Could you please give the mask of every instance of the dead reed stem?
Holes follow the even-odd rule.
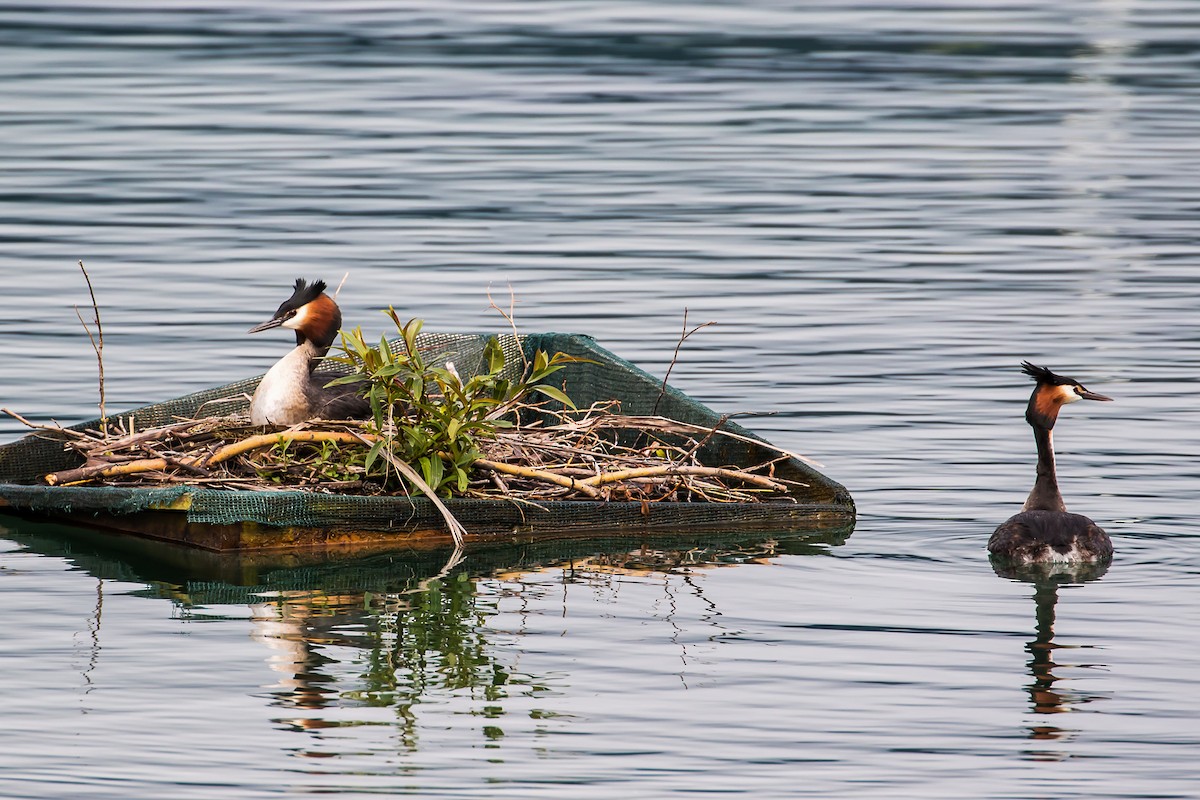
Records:
[[[107,437],[107,427],[105,377],[103,354],[104,341],[102,323],[91,279],[81,259],[79,265],[84,276],[88,288],[94,315],[94,322],[96,326],[96,333],[94,337],[88,324],[83,318],[78,306],[74,306],[76,314],[88,335],[98,361],[99,405],[102,433]]]

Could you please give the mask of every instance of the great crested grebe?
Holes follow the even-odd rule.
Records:
[[[1023,371],[1036,381],[1026,412],[1026,420],[1033,428],[1038,454],[1036,482],[1021,511],[999,526],[989,540],[988,549],[991,554],[1007,561],[1025,564],[1056,562],[1093,562],[1111,559],[1113,548],[1108,535],[1088,517],[1067,512],[1057,484],[1052,436],[1052,431],[1062,406],[1082,399],[1111,402],[1109,397],[1089,391],[1074,379],[1058,375],[1046,368],[1036,366],[1026,361],[1022,365]]]
[[[331,347],[341,326],[341,313],[336,303],[325,292],[326,284],[319,280],[307,285],[305,279],[296,279],[293,295],[283,302],[270,320],[252,328],[247,332],[254,333],[278,327],[293,329],[296,334],[296,347],[273,366],[263,377],[255,392],[250,405],[251,423],[257,425],[291,425],[314,418],[343,419],[365,416],[369,411],[369,403],[357,394],[353,384],[326,388],[324,384],[336,376],[314,376],[313,371]]]

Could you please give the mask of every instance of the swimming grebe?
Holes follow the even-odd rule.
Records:
[[[278,327],[293,329],[296,333],[297,346],[266,373],[256,390],[250,405],[251,422],[256,425],[291,425],[314,418],[345,419],[365,416],[370,411],[368,402],[357,395],[352,384],[326,388],[324,384],[336,376],[314,376],[312,372],[331,347],[341,326],[341,313],[336,303],[324,292],[326,284],[319,280],[307,285],[305,279],[296,279],[293,295],[281,304],[271,320],[249,329],[250,334]]]
[[[1052,437],[1052,430],[1062,405],[1084,399],[1111,402],[1109,397],[1089,391],[1074,379],[1058,375],[1048,369],[1026,362],[1022,364],[1023,371],[1036,381],[1026,412],[1026,420],[1033,428],[1038,452],[1037,479],[1021,511],[999,526],[989,540],[988,549],[994,556],[1013,562],[1026,564],[1050,562],[1087,562],[1108,560],[1113,552],[1112,544],[1107,534],[1088,517],[1067,512],[1057,484]]]

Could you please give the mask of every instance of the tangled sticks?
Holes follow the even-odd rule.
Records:
[[[748,469],[702,464],[696,454],[712,436],[741,436],[659,417],[634,417],[611,413],[609,407],[597,407],[573,416],[562,415],[556,425],[515,426],[479,439],[469,482],[453,494],[468,497],[508,498],[530,502],[548,499],[636,499],[645,501],[738,502],[786,499],[792,482],[773,477],[774,463],[796,455],[781,451],[777,457]],[[72,432],[65,445],[84,456],[84,466],[45,475],[50,485],[136,485],[187,484],[236,489],[269,489],[292,488],[366,494],[397,494],[409,491],[405,481],[390,482],[379,479],[379,462],[369,466],[367,456],[382,439],[358,421],[308,423],[265,434],[235,417],[188,420],[137,432],[123,429],[116,437]],[[385,464],[403,475],[404,469],[384,453]]]

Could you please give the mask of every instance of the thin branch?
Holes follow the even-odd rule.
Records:
[[[713,432],[718,435],[759,446],[816,467],[824,467],[821,463],[803,455],[776,446],[767,441],[714,428],[682,422],[659,416],[630,416],[608,415],[584,421],[586,425],[596,428],[634,429],[643,431],[650,430],[678,433],[704,433]],[[555,426],[552,430],[569,426]]]
[[[696,441],[692,448],[682,458],[689,459],[697,453],[704,445],[708,443],[721,427],[733,416],[729,414],[723,414],[713,426],[700,440]]]
[[[169,466],[166,458],[154,458],[152,459],[142,459],[114,464],[108,463],[91,464],[80,468],[47,474],[43,479],[49,485],[69,485],[87,481],[97,478],[106,478],[155,471],[163,471]]]
[[[250,451],[285,442],[324,442],[363,443],[369,447],[378,437],[368,434],[361,434],[346,432],[296,431],[264,434],[251,437],[222,447],[207,459],[200,462],[200,466],[211,466]]]
[[[175,465],[188,468],[204,468],[215,465],[250,451],[286,442],[326,442],[363,443],[368,445],[377,438],[368,434],[361,435],[344,432],[295,431],[259,435],[224,446],[207,458],[182,457],[171,460]],[[90,464],[78,468],[44,475],[44,479],[48,485],[58,485],[96,478],[113,477],[151,471],[160,471],[170,466],[166,458],[151,458],[113,464]]]
[[[91,438],[86,434],[70,429],[64,428],[60,425],[40,425],[29,420],[17,413],[7,408],[0,408],[0,412],[12,417],[24,425],[34,430],[51,432],[73,438],[82,440],[86,440]]]
[[[682,494],[688,499],[716,502],[754,502],[756,493],[770,492],[786,494],[803,483],[774,477],[774,464],[792,455],[765,442],[719,430],[720,424],[701,426],[664,418],[602,414],[560,425],[499,434],[473,466],[485,471],[482,483],[495,482],[503,498],[537,507],[534,499],[557,497],[564,493],[588,500],[629,498],[655,502]],[[103,439],[99,432],[68,444],[86,460],[80,467],[42,476],[49,485],[72,485],[110,478],[119,483],[134,481],[272,489],[260,473],[258,484],[246,484],[241,476],[248,468],[257,472],[262,466],[245,460],[245,453],[295,442],[336,443],[379,448],[380,435],[356,429],[349,423],[339,423],[339,430],[311,430],[306,424],[266,434],[244,426],[227,427],[228,420],[185,420],[135,432],[131,420],[128,435]],[[776,451],[764,464],[708,466],[695,461],[695,452],[713,436],[729,436]],[[433,501],[459,544],[466,531],[411,465],[384,449],[381,462]],[[329,455],[289,455],[280,465],[293,486],[322,485],[320,467],[328,462]],[[646,435],[683,434],[688,438],[683,446],[661,443],[650,453],[610,441],[606,431],[615,429],[638,431]],[[339,468],[342,475],[366,473],[354,455]],[[363,485],[361,477],[353,481],[325,481],[324,489]],[[532,481],[533,486],[508,485],[499,475]],[[476,487],[468,496],[483,496]],[[178,472],[190,473],[190,481]]]
[[[91,279],[81,259],[79,265],[86,281],[94,313],[94,319],[96,327],[96,334],[94,338],[90,328],[80,312],[78,306],[74,306],[76,314],[88,335],[97,358],[98,363],[99,397],[99,406],[101,418],[101,430],[107,437],[107,425],[104,364],[103,359],[103,348],[104,344],[103,331],[99,310]]]
[[[679,465],[664,465],[611,472],[595,476],[576,483],[576,488],[590,487],[632,479],[678,475],[717,477],[735,479],[760,487],[777,491],[786,491],[786,487],[766,477],[750,474],[742,471],[713,467]]]
[[[474,465],[498,472],[516,476],[539,480],[582,492],[592,498],[596,498],[599,494],[597,490],[591,486],[572,478],[541,470],[482,459],[476,459]]]
[[[509,296],[509,307],[507,312],[496,304],[492,297],[490,283],[487,291],[487,295],[489,302],[489,308],[494,309],[507,321],[518,344],[518,351],[521,357],[523,365],[523,370],[527,372],[529,367],[529,363],[523,347],[520,347],[520,340],[515,320],[515,294],[510,280],[508,284]]]
[[[687,326],[688,310],[685,306],[683,319],[682,334],[675,347],[672,358],[662,382],[661,388],[650,415],[657,415],[660,403],[665,395],[669,379],[677,361],[681,347],[688,338],[703,328],[717,324],[713,321],[705,322],[695,327],[689,331]]]

